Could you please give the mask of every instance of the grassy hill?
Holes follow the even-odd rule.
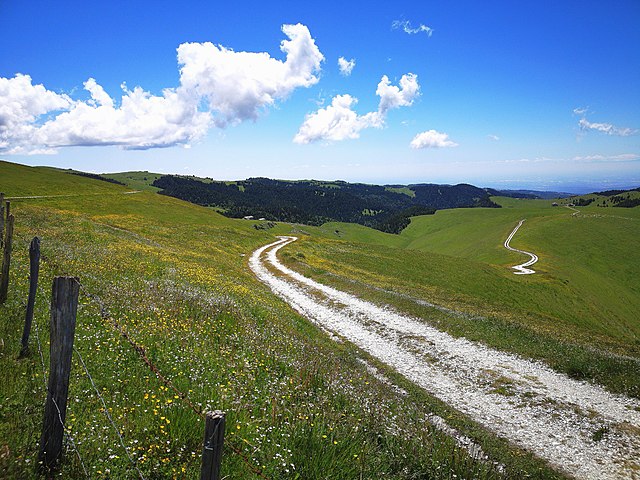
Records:
[[[290,247],[287,259],[291,265],[325,283],[330,283],[368,298],[393,305],[398,309],[425,319],[454,334],[476,339],[498,348],[542,360],[559,370],[580,378],[594,379],[614,390],[636,396],[640,395],[640,288],[640,251],[637,240],[640,233],[640,208],[598,208],[595,203],[578,210],[552,206],[552,201],[493,198],[504,207],[500,209],[465,209],[438,211],[435,215],[413,218],[411,224],[399,235],[387,235],[347,224],[327,224]],[[524,261],[524,255],[506,250],[502,243],[523,217],[525,222],[511,243],[515,247],[536,253],[540,259],[534,267],[537,275],[515,276],[510,267]],[[457,318],[422,306],[415,302],[421,298],[465,315]],[[468,316],[477,317],[472,323],[466,320]]]
[[[4,378],[0,392],[0,471],[9,478],[33,478],[44,396],[43,371],[37,340],[42,344],[44,365],[48,365],[48,307],[51,279],[62,274],[78,276],[84,287],[81,294],[67,425],[92,478],[130,478],[137,475],[127,453],[148,478],[192,478],[198,475],[203,426],[201,418],[182,397],[183,393],[197,410],[222,409],[228,413],[223,476],[252,479],[258,470],[268,478],[454,478],[562,478],[541,462],[487,432],[348,344],[336,343],[289,308],[253,277],[245,262],[252,251],[280,234],[295,234],[302,239],[283,250],[283,260],[309,276],[411,314],[446,331],[542,361],[577,378],[600,382],[610,390],[640,397],[640,261],[638,243],[640,208],[599,207],[606,195],[576,210],[553,206],[551,201],[493,198],[504,208],[447,210],[417,218],[398,236],[359,225],[333,222],[317,226],[235,220],[211,210],[158,194],[147,188],[155,176],[145,171],[108,175],[129,184],[125,187],[45,167],[32,168],[0,161],[0,189],[10,197],[17,224],[9,301],[0,307],[0,373]],[[35,234],[42,238],[43,258],[31,357],[17,360],[28,280],[28,243]],[[481,445],[493,461],[506,464],[504,472],[471,458],[450,439],[425,424],[424,417],[433,412]],[[527,219],[511,244],[539,255],[535,276],[515,276],[509,267],[525,260],[501,245],[522,217]],[[126,452],[104,415],[101,400],[81,365],[80,354],[124,439]],[[85,478],[79,458],[70,450],[61,471],[64,478]],[[132,344],[141,348],[169,384],[150,370]],[[409,393],[401,395],[386,384],[389,380]]]
[[[74,175],[55,169],[26,167],[0,161],[0,190],[11,196],[16,222],[9,300],[0,307],[0,376],[0,470],[5,478],[34,478],[45,391],[44,376],[48,362],[48,312],[51,280],[57,275],[76,275],[82,283],[66,427],[80,454],[75,453],[69,440],[61,478],[134,478],[138,467],[147,478],[197,478],[203,427],[200,410],[220,409],[228,412],[222,475],[231,478],[254,478],[259,471],[266,478],[342,479],[371,478],[563,478],[540,461],[486,431],[348,344],[336,343],[289,308],[253,277],[246,264],[250,252],[273,239],[274,232],[310,229],[314,239],[304,242],[305,250],[377,252],[377,247],[328,239],[337,234],[324,228],[281,225],[269,230],[257,230],[252,222],[225,218],[216,212],[148,191],[130,194],[131,188]],[[28,286],[28,244],[34,235],[41,237],[43,258],[30,357],[17,359]],[[490,463],[474,460],[450,438],[426,424],[425,415],[432,413],[447,419],[447,423],[480,444],[491,459]],[[442,271],[454,270],[458,259],[414,250],[415,254],[441,262]],[[105,406],[122,437],[122,441],[105,416]],[[385,234],[362,228],[360,237]],[[408,393],[402,394],[387,385],[390,380]],[[141,351],[154,366],[153,372],[141,356]],[[400,251],[379,246],[393,256]],[[506,464],[506,469],[496,469],[494,462]],[[373,268],[366,260],[359,269]]]

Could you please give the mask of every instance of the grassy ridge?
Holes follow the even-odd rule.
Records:
[[[305,233],[323,243],[313,250],[329,262],[336,250],[351,250],[349,255],[335,257],[335,271],[341,271],[341,262],[353,270],[352,279],[364,273],[365,264],[380,272],[389,271],[387,283],[405,284],[418,290],[430,285],[430,290],[441,292],[434,300],[465,310],[498,308],[514,315],[538,316],[549,329],[562,332],[569,327],[572,336],[584,338],[587,343],[593,334],[605,346],[620,347],[625,354],[640,355],[640,322],[636,312],[640,310],[640,251],[637,240],[640,229],[640,209],[616,209],[591,206],[580,209],[581,213],[560,207],[552,207],[550,201],[499,198],[502,209],[459,209],[439,211],[433,216],[414,217],[410,225],[399,235],[391,235],[354,225],[335,223],[326,224],[319,228],[281,227],[279,233]],[[540,259],[534,267],[538,274],[530,276],[514,276],[510,267],[527,259],[524,255],[506,250],[502,243],[522,218],[527,219],[512,241],[512,246],[536,253]],[[339,247],[323,240],[347,241]],[[369,261],[366,256],[374,257],[379,250],[381,258]]]
[[[523,478],[558,478],[562,477],[524,452],[491,435],[389,371],[387,374],[409,393],[400,395],[371,373],[359,359],[376,363],[348,344],[336,344],[280,301],[252,276],[246,265],[248,253],[273,239],[273,231],[254,230],[252,223],[228,219],[210,210],[148,192],[126,195],[127,188],[55,171],[0,163],[0,189],[13,197],[40,194],[73,196],[12,201],[17,224],[9,301],[0,307],[1,373],[3,379],[0,398],[0,469],[6,478],[33,478],[44,395],[43,375],[36,339],[42,343],[44,364],[48,364],[47,326],[49,286],[54,275],[67,274],[78,276],[86,290],[81,294],[75,348],[85,361],[107,408],[122,433],[126,451],[105,418],[102,404],[75,354],[67,424],[91,478],[131,478],[137,475],[126,455],[131,455],[147,478],[193,478],[197,476],[203,429],[201,418],[170,388],[151,372],[114,326],[114,319],[166,377],[200,409],[222,409],[228,413],[223,476],[253,479],[256,467],[268,478]],[[17,361],[28,275],[28,243],[35,234],[42,238],[43,258],[31,357]],[[479,443],[497,461],[508,465],[502,473],[489,464],[473,461],[447,437],[427,426],[424,415],[434,411]],[[83,466],[70,450],[60,472],[63,478],[84,478]],[[98,296],[109,314],[102,316]]]
[[[594,380],[614,391],[640,396],[640,279],[640,251],[637,240],[640,229],[640,209],[603,208],[592,205],[575,211],[551,205],[550,201],[499,198],[503,209],[465,209],[438,211],[435,215],[414,218],[410,226],[398,236],[386,236],[371,231],[340,224],[325,225],[289,247],[285,259],[295,268],[325,283],[329,283],[380,303],[393,305],[400,310],[423,319],[453,334],[475,339],[497,348],[542,360],[558,370],[576,377]],[[527,276],[514,275],[509,267],[525,260],[526,256],[504,249],[503,241],[523,217],[527,219],[512,241],[512,246],[536,253],[541,259],[533,268],[539,273]],[[472,321],[422,306],[410,299],[425,300],[477,318]]]
[[[0,186],[9,197],[44,195],[95,195],[120,193],[131,189],[121,186],[115,186],[106,182],[88,182],[78,181],[75,175],[56,168],[42,167],[32,167],[0,161]]]

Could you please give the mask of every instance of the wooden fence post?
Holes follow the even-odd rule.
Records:
[[[56,468],[62,455],[64,429],[74,337],[79,289],[78,279],[73,277],[55,277],[53,283],[51,305],[50,344],[50,368],[47,397],[45,408],[42,434],[40,444],[39,460],[44,470],[51,470]]]
[[[4,248],[3,247],[4,238],[5,220],[4,216],[5,208],[5,198],[4,193],[0,193],[0,249]]]
[[[40,250],[40,240],[36,235],[31,242],[29,251],[30,255],[30,282],[28,300],[25,318],[25,322],[21,344],[20,358],[28,355],[29,350],[28,346],[29,342],[29,338],[34,312],[34,308],[37,290],[39,272]]]
[[[6,230],[6,235],[3,252],[2,273],[0,280],[0,304],[3,304],[7,300],[8,292],[9,277],[11,254],[14,223],[14,215],[9,215]]]
[[[206,420],[200,480],[219,480],[222,455],[222,449],[224,440],[225,418],[225,414],[220,411],[215,411],[206,413]]]

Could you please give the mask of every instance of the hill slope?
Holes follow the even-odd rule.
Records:
[[[0,468],[8,478],[33,478],[44,398],[43,366],[48,364],[47,332],[50,284],[54,275],[75,275],[82,283],[66,424],[78,450],[77,456],[71,443],[60,472],[63,478],[85,478],[84,467],[96,478],[122,479],[135,477],[139,468],[146,478],[192,478],[198,475],[203,425],[199,410],[222,409],[228,413],[222,476],[251,479],[259,472],[268,478],[333,478],[449,478],[453,476],[484,479],[513,478],[535,475],[539,478],[563,477],[528,454],[509,445],[379,364],[348,343],[339,344],[298,315],[253,277],[246,265],[247,254],[273,239],[271,232],[255,229],[252,222],[229,219],[208,209],[149,192],[130,194],[130,189],[53,169],[31,168],[0,162],[0,190],[11,197],[16,224],[9,299],[0,309],[0,337],[4,341],[0,362],[1,385]],[[34,235],[41,236],[43,258],[29,358],[17,360],[28,278],[28,244]],[[491,462],[472,460],[466,450],[427,422],[435,414],[483,448]],[[118,433],[109,425],[104,405],[117,426]],[[141,352],[155,366],[153,372],[141,357]],[[493,461],[506,464],[505,470],[494,468]]]
[[[160,193],[202,205],[218,207],[228,216],[238,218],[246,216],[263,217],[268,220],[294,222],[318,225],[331,221],[353,222],[391,233],[398,233],[408,224],[410,216],[432,213],[437,209],[467,207],[499,207],[489,199],[489,194],[484,190],[470,185],[462,184],[454,186],[438,185],[411,185],[405,188],[358,184],[344,182],[288,181],[255,178],[234,182],[204,182],[199,179],[174,176],[163,176],[153,182],[154,186],[162,189]]]

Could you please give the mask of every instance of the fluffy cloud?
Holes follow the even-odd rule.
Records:
[[[40,126],[34,138],[36,143],[54,148],[69,146],[96,146],[117,145],[129,149],[143,149],[165,147],[189,143],[203,136],[207,131],[211,122],[211,113],[199,111],[196,98],[190,96],[182,89],[165,89],[162,96],[154,96],[138,87],[129,92],[124,85],[120,107],[115,107],[113,101],[92,78],[83,84],[92,96],[88,102],[76,102],[70,110],[62,113]]]
[[[609,123],[595,123],[589,122],[585,117],[579,120],[579,125],[582,130],[594,130],[602,132],[608,135],[623,136],[628,136],[636,134],[638,130],[630,128],[624,127],[618,127],[613,125]]]
[[[347,61],[344,57],[340,57],[338,60],[338,64],[341,75],[348,76],[352,73],[352,71],[356,64],[355,59],[352,59]]]
[[[417,34],[423,32],[429,37],[431,37],[433,33],[433,29],[423,24],[421,24],[415,28],[412,27],[409,21],[405,20],[401,21],[402,20],[396,20],[392,22],[392,29],[402,29],[406,33],[410,35]]]
[[[338,141],[358,138],[361,130],[368,128],[381,128],[384,124],[387,112],[391,109],[403,106],[410,106],[419,93],[419,86],[416,75],[409,73],[401,77],[399,87],[391,85],[387,75],[383,76],[377,87],[376,93],[380,98],[378,110],[360,116],[353,110],[353,106],[357,103],[357,99],[348,95],[339,95],[333,98],[331,105],[306,116],[305,120],[299,129],[293,140],[295,143],[306,144],[321,141]]]
[[[414,100],[418,96],[419,86],[417,79],[417,75],[410,73],[402,76],[399,83],[400,87],[392,85],[386,75],[383,76],[377,87],[376,94],[381,97],[379,108],[380,114],[385,114],[388,110],[404,106],[411,106]]]
[[[411,142],[410,144],[411,148],[417,149],[430,148],[436,148],[455,147],[459,145],[448,138],[448,134],[439,132],[435,130],[430,130],[417,134]]]
[[[281,49],[286,55],[286,61],[277,60],[264,53],[238,52],[210,43],[185,43],[178,47],[178,60],[181,65],[181,87],[206,100],[211,110],[216,112],[215,122],[219,127],[249,119],[255,120],[262,108],[273,105],[275,101],[284,99],[297,87],[309,87],[317,83],[319,79],[316,75],[324,58],[305,25],[283,25],[282,30],[290,38],[281,42]]]
[[[54,153],[56,148],[67,146],[117,145],[129,149],[146,149],[188,144],[204,136],[212,124],[221,127],[250,119],[255,121],[261,111],[288,97],[295,88],[312,86],[318,82],[317,74],[324,59],[305,25],[283,25],[282,30],[289,40],[282,40],[280,48],[287,55],[284,61],[273,58],[267,53],[238,52],[208,43],[186,43],[178,46],[178,60],[180,67],[180,86],[164,89],[161,95],[153,95],[139,87],[129,90],[123,85],[123,94],[118,105],[92,77],[83,84],[91,99],[84,101],[74,101],[69,96],[49,91],[42,85],[33,85],[30,76],[17,74],[14,78],[0,78],[0,152],[9,154]]]
[[[49,91],[43,85],[33,85],[31,76],[18,74],[13,78],[0,78],[0,152],[9,153],[21,153],[25,150],[18,140],[32,137],[38,130],[33,124],[39,117],[48,113],[67,109],[74,104],[68,96]],[[43,152],[47,149],[40,148]]]
[[[347,139],[354,139],[359,137],[359,132],[363,129],[379,125],[380,121],[377,112],[370,113],[360,116],[351,108],[357,103],[356,99],[347,94],[334,97],[330,105],[306,117],[305,121],[294,138],[294,143],[306,144],[322,140],[329,141],[339,141]]]

